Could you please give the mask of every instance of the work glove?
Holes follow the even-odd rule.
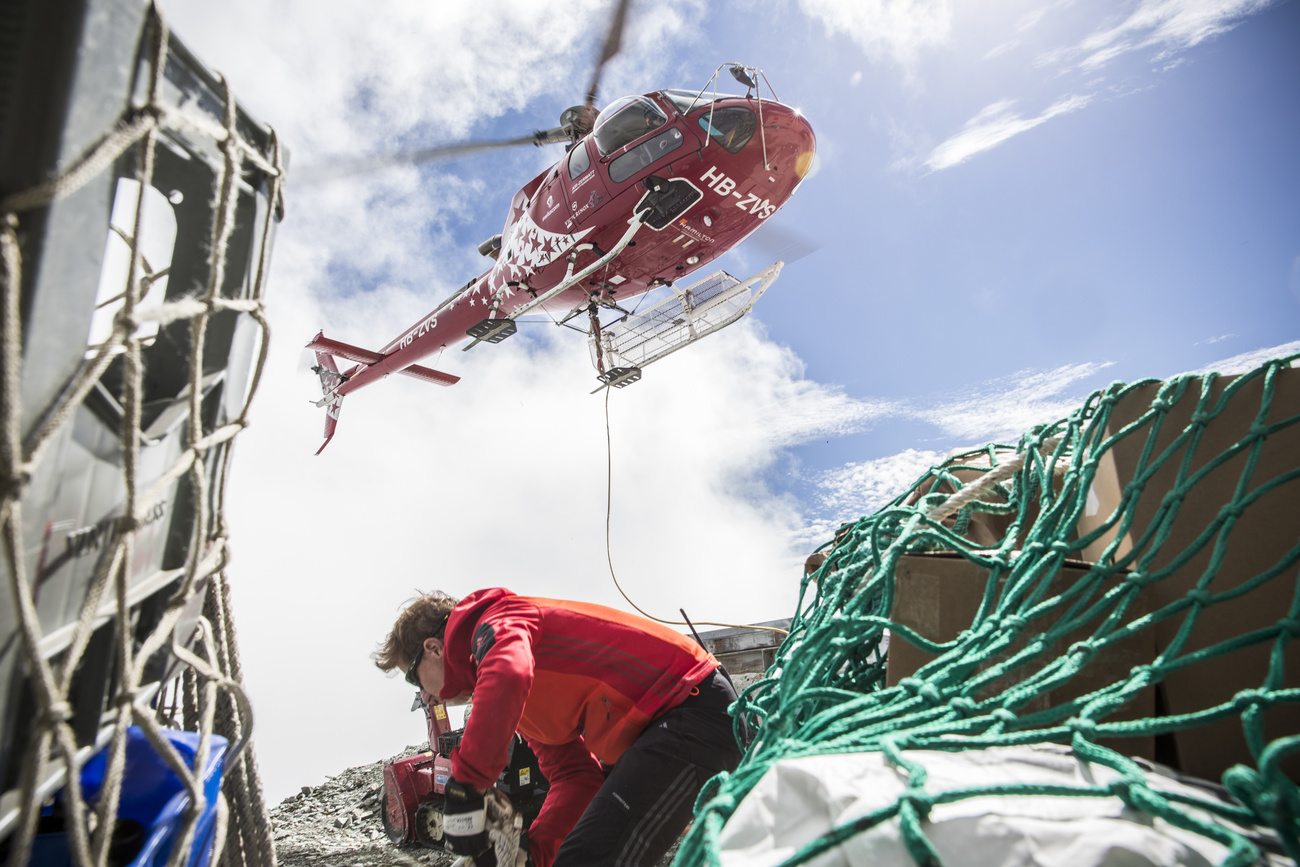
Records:
[[[482,857],[491,852],[491,848],[486,828],[486,812],[484,796],[472,786],[456,781],[453,777],[449,777],[444,789],[445,802],[443,828],[446,848],[458,855],[467,856],[483,867],[495,862],[495,854],[489,860]]]

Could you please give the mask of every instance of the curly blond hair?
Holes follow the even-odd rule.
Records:
[[[376,667],[386,673],[410,664],[425,639],[434,635],[459,600],[441,591],[426,593],[417,590],[417,596],[408,600],[387,637],[371,655]]]

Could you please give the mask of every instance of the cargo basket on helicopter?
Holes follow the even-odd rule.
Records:
[[[610,369],[639,369],[735,322],[747,314],[766,290],[778,277],[784,263],[779,261],[742,282],[721,269],[684,289],[672,286],[673,295],[643,312],[630,314],[600,329],[599,334],[588,338],[594,364]]]

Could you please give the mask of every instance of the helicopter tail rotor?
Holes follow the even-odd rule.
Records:
[[[335,433],[343,399],[343,395],[337,393],[337,387],[346,381],[346,376],[339,371],[333,356],[320,350],[315,351],[317,363],[311,370],[319,376],[323,395],[321,400],[313,403],[326,409],[326,416],[323,442],[316,454],[319,455],[329,443]]]
[[[305,347],[315,352],[317,363],[311,370],[319,376],[323,397],[313,404],[326,409],[325,441],[316,454],[321,453],[332,438],[336,429],[342,402],[346,393],[366,384],[365,374],[375,371],[386,377],[390,373],[397,373],[437,385],[448,386],[456,384],[461,377],[411,363],[407,360],[398,361],[393,358],[396,353],[383,354],[324,337],[322,330]],[[357,363],[345,371],[340,372],[336,363],[336,357]]]

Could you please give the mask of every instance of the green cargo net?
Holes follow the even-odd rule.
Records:
[[[881,823],[894,822],[909,855],[921,866],[944,863],[926,833],[933,807],[975,797],[1040,795],[1121,798],[1125,805],[1225,846],[1227,865],[1257,864],[1262,856],[1253,839],[1207,817],[1275,831],[1287,856],[1300,862],[1300,791],[1294,782],[1300,762],[1300,580],[1300,370],[1289,370],[1293,355],[1236,377],[1194,374],[1097,390],[1068,418],[1032,429],[1015,447],[992,445],[935,466],[888,506],[840,529],[819,566],[811,559],[791,631],[767,676],[744,691],[734,709],[758,733],[737,770],[711,780],[697,802],[697,820],[677,859],[679,865],[720,864],[719,834],[742,800],[777,762],[833,754],[876,753],[904,782],[904,793],[886,807],[843,824],[806,843],[782,863],[804,864]],[[1110,783],[1058,787],[998,782],[946,791],[931,786],[913,750],[954,752],[1050,743],[1069,745],[1077,759],[1110,769]],[[1191,798],[1151,787],[1138,753],[1195,777],[1221,781],[1228,797]],[[970,612],[957,629],[935,629],[937,602],[965,590]]]

